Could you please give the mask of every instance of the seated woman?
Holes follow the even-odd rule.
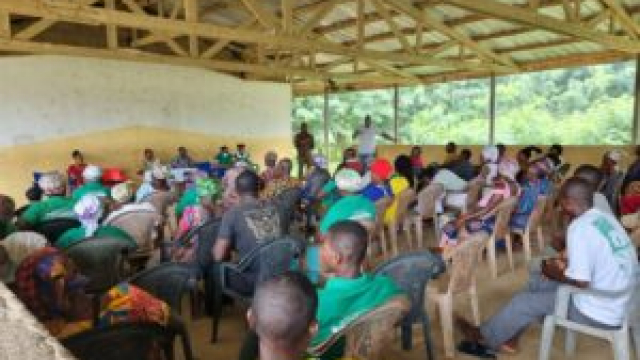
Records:
[[[514,179],[517,171],[517,167],[510,163],[506,163],[498,167],[497,176],[490,180],[492,185],[491,190],[485,195],[481,199],[478,204],[444,226],[442,230],[442,236],[440,242],[440,248],[445,254],[448,250],[457,245],[460,238],[461,232],[473,233],[481,231],[491,233],[495,224],[496,216],[492,213],[502,201],[514,196],[519,196],[520,188]]]
[[[127,233],[121,229],[113,226],[102,226],[98,223],[102,217],[103,211],[103,202],[95,195],[91,194],[87,194],[80,199],[73,208],[81,224],[80,228],[73,228],[66,231],[61,235],[55,243],[56,247],[60,249],[66,249],[73,245],[91,237],[106,237],[119,239],[127,243],[133,249],[137,247],[135,240]]]
[[[510,226],[520,229],[524,229],[527,225],[528,220],[535,207],[539,197],[544,196],[549,194],[551,185],[547,177],[549,172],[548,163],[545,161],[537,161],[529,166],[526,170],[526,177],[522,183],[522,191],[516,209],[511,218],[510,222]]]
[[[218,182],[211,179],[198,179],[196,182],[196,190],[199,201],[195,204],[186,208],[179,222],[178,227],[177,239],[181,239],[193,229],[201,226],[211,219],[220,216],[220,209],[217,203],[217,200],[221,192],[221,188]],[[189,263],[193,262],[198,242],[197,236],[193,236],[185,242],[177,241],[172,254],[173,261],[185,263]]]
[[[32,232],[15,232],[0,242],[0,281],[8,285],[12,285],[15,280],[15,273],[18,266],[24,259],[32,253],[46,246],[47,242],[46,238],[38,233]]]
[[[391,189],[394,199],[390,206],[388,208],[385,213],[384,222],[388,224],[395,220],[398,208],[399,200],[398,195],[404,191],[404,190],[413,188],[415,180],[413,172],[413,167],[410,156],[404,155],[399,155],[394,162],[395,173],[388,182]]]
[[[79,273],[71,260],[60,250],[45,246],[25,258],[16,270],[16,295],[55,338],[63,339],[94,327],[106,327],[117,323],[136,322],[149,322],[167,326],[170,316],[170,310],[168,305],[136,287],[125,283],[118,285],[106,293],[101,299],[97,323],[93,324],[93,300],[83,292],[88,281]]]

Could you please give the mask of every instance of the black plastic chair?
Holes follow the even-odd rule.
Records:
[[[62,344],[79,360],[110,360],[114,359],[125,360],[158,360],[157,352],[160,348],[165,359],[173,359],[173,345],[175,333],[170,329],[157,324],[139,323],[127,323],[114,325],[103,328],[92,329],[62,340]]]
[[[392,278],[396,283],[409,297],[411,301],[411,308],[409,312],[403,319],[400,326],[402,348],[407,351],[411,350],[412,346],[412,325],[419,322],[422,324],[424,340],[427,351],[427,358],[433,360],[434,356],[430,332],[430,324],[429,317],[424,308],[424,295],[427,284],[429,280],[434,278],[445,270],[445,265],[441,258],[429,252],[425,251],[421,252],[410,253],[390,260],[380,265],[373,273],[377,275],[386,275]]]
[[[129,281],[133,285],[137,286],[152,295],[168,304],[176,314],[181,314],[182,299],[189,288],[189,281],[193,272],[187,265],[174,263],[164,263],[133,276]],[[182,319],[179,316],[173,315],[170,324],[181,337],[185,358],[189,360],[193,358],[190,336]]]
[[[60,236],[65,232],[70,229],[77,228],[81,226],[80,222],[76,219],[72,218],[57,218],[43,221],[34,227],[34,231],[41,234],[48,240],[50,244],[54,245]]]
[[[222,300],[224,294],[243,304],[248,305],[251,301],[254,288],[260,283],[294,268],[300,269],[300,262],[303,246],[300,241],[290,238],[286,238],[267,242],[258,246],[248,254],[237,264],[225,263],[215,264],[213,273],[214,291],[211,342],[216,343],[218,336],[218,330],[222,307]],[[233,288],[232,282],[234,279],[250,285],[252,289],[249,293],[243,293]]]
[[[75,244],[69,247],[65,252],[73,261],[78,268],[80,273],[89,278],[89,283],[86,290],[90,293],[95,294],[101,294],[107,291],[124,279],[125,270],[124,265],[128,254],[133,250],[127,243],[122,240],[108,237],[91,237]]]
[[[299,207],[302,194],[302,188],[297,187],[284,190],[274,198],[272,199],[272,203],[277,209],[280,216],[281,225],[283,234],[288,235],[290,232],[291,225],[296,215],[296,211]]]

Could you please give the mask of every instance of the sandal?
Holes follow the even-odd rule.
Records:
[[[470,341],[463,341],[458,344],[457,350],[462,353],[480,358],[489,359],[497,359],[496,355],[494,351],[479,343]]]

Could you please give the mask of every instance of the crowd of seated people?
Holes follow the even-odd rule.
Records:
[[[513,159],[504,145],[483,147],[476,164],[470,150],[448,143],[444,163],[426,165],[420,146],[393,159],[376,158],[364,165],[353,148],[345,149],[343,160],[332,177],[324,157],[315,154],[304,178],[293,178],[293,162],[272,151],[266,154],[263,172],[259,172],[243,143],[233,155],[225,145],[216,156],[215,164],[225,172],[195,170],[197,163],[184,147],[179,147],[177,156],[164,167],[152,149],[145,149],[139,187],[134,191],[133,182],[105,183],[99,166],[85,163],[81,151],[73,152],[74,163],[67,171],[68,177],[54,170],[43,173],[35,184],[44,197],[32,201],[18,213],[12,198],[0,195],[0,279],[10,287],[52,334],[62,339],[96,327],[104,327],[123,322],[149,322],[168,325],[172,311],[167,304],[124,280],[99,296],[98,322],[95,305],[85,293],[87,280],[66,252],[87,239],[116,239],[135,252],[144,246],[163,254],[144,264],[149,268],[162,261],[193,265],[200,250],[209,253],[210,263],[199,265],[204,280],[217,276],[217,264],[242,260],[263,244],[294,234],[310,249],[315,248],[320,276],[311,283],[302,273],[288,273],[257,285],[259,266],[249,266],[243,276],[229,278],[229,285],[237,292],[254,298],[247,318],[251,330],[241,351],[263,359],[301,359],[308,347],[316,347],[325,342],[339,329],[358,316],[403,294],[391,278],[368,274],[367,250],[377,238],[375,222],[379,218],[388,223],[396,220],[401,194],[409,189],[418,193],[440,188],[443,196],[436,198],[438,213],[451,213],[443,224],[434,254],[448,253],[474,232],[492,233],[496,220],[495,209],[507,199],[518,199],[509,226],[524,229],[540,197],[549,196],[561,186],[557,173],[562,163],[562,147],[554,144],[547,153],[535,147],[522,148]],[[517,352],[519,333],[537,318],[553,310],[552,297],[559,283],[613,290],[629,282],[628,273],[611,275],[612,269],[621,264],[627,269],[637,266],[635,248],[615,216],[619,209],[608,194],[616,194],[620,153],[608,151],[600,167],[582,164],[560,189],[557,203],[562,220],[558,229],[554,229],[552,248],[531,277],[530,284],[494,317],[477,329],[462,319],[457,322],[467,337],[460,350],[480,357],[494,351]],[[573,317],[580,322],[604,328],[619,325],[620,312],[591,298],[576,302]],[[143,244],[137,235],[111,221],[133,212],[153,212],[153,238]],[[42,224],[55,219],[75,219],[78,223],[52,239],[37,233]],[[282,211],[279,200],[289,190],[296,190],[298,204],[291,214]],[[344,354],[344,338],[322,354],[321,359],[340,359]],[[213,221],[218,222],[215,238],[200,238],[196,230]],[[635,211],[627,214],[625,228],[640,232],[640,215]],[[625,250],[624,257],[609,257],[608,237],[615,236],[618,247]],[[469,188],[479,186],[482,190],[477,201],[468,202]],[[424,199],[418,196],[408,207],[420,215]],[[284,215],[301,221],[305,231],[296,232]],[[628,189],[635,180],[635,162],[624,180]],[[166,230],[171,218],[175,218],[178,227]],[[602,266],[602,275],[587,271]],[[389,203],[378,215],[381,201]],[[542,276],[553,281],[541,283]]]

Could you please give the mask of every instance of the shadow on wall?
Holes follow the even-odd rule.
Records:
[[[146,147],[154,149],[158,158],[164,163],[170,162],[175,155],[178,146],[186,146],[195,161],[211,161],[222,145],[228,145],[233,151],[236,144],[241,142],[246,144],[254,162],[262,165],[265,152],[275,150],[281,156],[293,156],[294,153],[290,137],[238,137],[208,135],[170,129],[137,126],[129,127],[21,145],[0,149],[0,167],[3,171],[0,180],[0,192],[12,196],[19,205],[25,203],[24,192],[33,180],[32,173],[36,171],[45,171],[58,170],[64,172],[71,161],[71,152],[75,149],[79,149],[84,153],[86,162],[103,166],[118,167],[124,169],[129,177],[135,181],[140,179],[136,174],[142,164],[142,152]]]

